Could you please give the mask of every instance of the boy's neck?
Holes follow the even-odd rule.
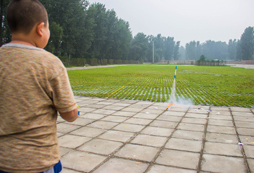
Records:
[[[26,45],[36,47],[35,45],[29,42],[20,40],[13,40],[9,43],[13,43]]]
[[[36,44],[31,40],[27,37],[26,37],[22,34],[13,34],[12,37],[12,41],[9,43],[14,43],[26,45],[36,47]]]

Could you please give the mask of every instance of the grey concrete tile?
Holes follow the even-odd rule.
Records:
[[[92,108],[99,109],[103,108],[107,105],[100,104],[89,104],[89,108]],[[82,107],[81,105],[80,107]],[[84,107],[86,107],[85,105]]]
[[[92,112],[93,113],[98,114],[109,115],[114,113],[117,111],[111,110],[102,109],[98,109]]]
[[[153,120],[145,119],[135,118],[131,118],[123,122],[125,123],[134,124],[143,125],[147,125]]]
[[[95,169],[94,173],[129,173],[141,173],[145,171],[147,169],[148,165],[148,164],[140,162],[137,162],[129,160],[116,158],[111,158],[111,159],[101,166],[96,170]]]
[[[95,153],[107,155],[111,154],[111,153],[120,148],[123,144],[124,143],[118,142],[105,140],[99,139],[94,139],[79,147],[78,150],[83,151]]]
[[[185,151],[200,152],[201,151],[202,141],[198,141],[188,140],[182,139],[173,138],[169,139],[169,140],[165,146],[165,148],[170,149],[180,150]]]
[[[114,113],[111,115],[122,116],[131,117],[137,113],[135,112],[126,112],[122,111],[118,111]]]
[[[171,107],[172,108],[168,111],[180,112],[184,112],[185,113],[188,109],[188,107],[178,107],[175,106]],[[167,104],[166,107],[168,106]]]
[[[232,120],[230,121],[226,120],[214,119],[209,119],[208,123],[209,125],[224,126],[233,127],[234,125],[233,126],[233,121]]]
[[[139,112],[145,108],[141,108],[137,107],[135,108],[131,107],[127,107],[123,109],[122,110],[122,111],[129,112]]]
[[[152,114],[157,114],[158,115],[164,112],[162,111],[164,110],[152,109],[145,109],[141,111],[141,113],[145,113],[148,112]]]
[[[148,105],[149,106],[153,104],[153,102],[147,101],[139,101],[134,104],[139,105]]]
[[[57,122],[65,122],[65,120],[59,115],[57,118]]]
[[[222,116],[231,117],[231,114],[228,110],[227,112],[223,111],[213,111],[208,114],[212,117],[213,116]]]
[[[217,120],[215,119],[220,120],[225,120],[232,121],[232,117],[230,116],[216,115],[209,115],[210,119],[214,119]]]
[[[244,150],[247,157],[248,158],[254,159],[254,147],[250,145],[244,145],[243,148],[244,146]]]
[[[70,124],[61,123],[57,124],[57,132],[63,133],[67,133],[76,129],[80,128],[80,126],[72,125]]]
[[[200,154],[199,153],[195,153],[180,151],[170,150],[166,150],[166,149],[161,152],[159,157],[156,159],[156,163],[166,165],[172,166],[185,168],[196,169],[198,165],[199,159]]]
[[[132,117],[138,118],[149,119],[153,119],[157,117],[159,115],[155,114],[152,114],[148,113],[150,114],[144,113],[139,113],[134,116]]]
[[[254,128],[254,121],[253,123],[251,122],[244,122],[236,121],[235,123],[236,127],[249,128]]]
[[[95,104],[99,102],[98,100],[88,99],[86,100],[82,100],[82,104]]]
[[[174,129],[170,129],[159,127],[153,127],[150,126],[146,127],[143,131],[142,129],[141,134],[152,135],[159,136],[163,136],[167,137],[171,135],[173,133]]]
[[[227,107],[219,107],[215,106],[217,107],[213,106],[211,108],[212,111],[216,111],[221,112],[219,111],[229,112],[229,108]]]
[[[253,136],[254,132],[254,129],[242,128],[237,128],[238,134],[248,136]]]
[[[150,136],[141,136],[139,137],[140,136],[136,137],[133,141],[132,139],[131,143],[135,144],[148,145],[146,146],[160,147],[164,145],[167,140],[167,138],[166,137]]]
[[[202,124],[202,125],[206,124],[207,120],[207,119],[192,118],[183,118],[182,121],[182,123],[189,123],[198,124]]]
[[[128,141],[130,138],[134,136],[134,133],[125,132],[119,131],[115,131],[112,130],[108,131],[98,137],[99,138],[107,140],[117,141],[124,142]]]
[[[189,112],[184,116],[187,118],[202,118],[206,119],[207,118],[207,114],[203,114],[193,113],[189,113]]]
[[[178,127],[177,128],[177,129],[182,130],[197,131],[202,131],[203,133],[204,129],[204,125],[196,124],[182,123],[180,123]]]
[[[130,158],[135,160],[148,161],[148,162],[152,161],[156,154],[158,153],[159,149],[151,147],[136,145],[130,144],[126,144],[125,146],[118,151],[115,155],[120,157],[127,158],[127,159]]]
[[[205,114],[209,113],[207,112],[208,108],[207,109],[203,108],[204,109],[200,108],[202,109],[197,109],[191,108],[193,109],[189,109],[188,113],[201,114]]]
[[[100,119],[106,116],[105,114],[91,113],[87,113],[81,116],[82,117],[86,119],[89,119],[96,120]]]
[[[204,133],[202,132],[186,131],[182,130],[176,130],[173,135],[172,137],[177,138],[184,139],[199,140],[201,141],[204,135]]]
[[[166,114],[164,115],[159,116],[156,120],[163,120],[168,121],[179,122],[180,121],[182,117],[176,116],[172,116],[171,114],[171,116]]]
[[[142,130],[145,126],[139,125],[130,124],[124,123],[122,123],[113,128],[115,130],[125,131],[130,132],[138,132]]]
[[[232,111],[233,112],[250,112],[250,108],[234,107],[230,107],[230,108]]]
[[[74,151],[69,153],[60,159],[64,167],[67,168],[72,169],[78,171],[88,172],[92,170],[97,166],[103,162],[107,157],[102,156],[93,154],[91,154],[84,152],[76,151]]]
[[[130,106],[131,104],[119,102],[120,103],[114,103],[115,106],[119,106],[124,107]]]
[[[164,115],[171,116],[169,115],[176,116],[183,117],[185,113],[185,112],[178,111],[180,112],[178,112],[170,110],[171,111],[167,111],[162,114],[163,115]]]
[[[66,124],[75,125],[83,126],[89,124],[90,122],[84,118],[80,116],[73,122],[66,122]]]
[[[72,135],[65,135],[63,136],[58,139],[59,143],[60,148],[61,147],[70,148],[75,148],[90,140],[91,140],[91,138],[78,136]]]
[[[60,147],[60,153],[61,157],[66,154],[74,150],[68,148]]]
[[[242,155],[240,147],[239,148],[238,144],[228,144],[220,143],[206,142],[205,145],[204,149],[204,153],[209,154],[225,155],[228,156],[238,156],[242,157],[244,155]]]
[[[235,116],[240,116],[249,117],[253,117],[254,116],[253,113],[249,112],[232,112],[232,115]]]
[[[214,155],[204,154],[202,160],[201,169],[202,171],[213,172],[233,173],[242,173],[247,172],[247,171],[245,167],[244,160],[243,158],[239,158],[222,156]]]
[[[195,173],[198,171],[189,170],[185,169],[181,169],[177,168],[169,167],[158,165],[153,165],[149,171],[146,173]]]
[[[175,122],[163,121],[156,120],[154,121],[149,125],[152,126],[157,127],[160,126],[158,127],[169,128],[174,129],[177,125],[179,123]]]
[[[121,100],[121,102],[120,103],[133,104],[137,103],[139,101],[135,100]]]
[[[232,134],[235,135],[236,133],[234,127],[228,127],[218,126],[214,126],[209,124],[207,130],[207,132],[220,133],[228,134]]]
[[[82,107],[78,109],[80,112],[82,114],[95,111],[97,109],[93,108],[85,107],[84,108]]]
[[[76,130],[70,133],[70,134],[82,136],[93,138],[105,132],[104,130],[96,128],[87,127],[83,127],[81,128]]]
[[[239,136],[241,141],[241,142],[247,145],[254,145],[254,137],[250,136],[245,136],[241,135]]]
[[[207,133],[206,136],[206,140],[210,142],[226,143],[232,144],[236,144],[238,143],[238,139],[236,135],[223,134],[215,133]]]
[[[118,111],[124,108],[124,107],[114,105],[110,105],[103,108],[104,109],[113,110]]]
[[[57,132],[57,137],[59,137],[65,134]]]
[[[116,116],[107,116],[104,118],[100,120],[104,121],[108,121],[115,122],[119,122],[117,123],[125,121],[128,117]]]
[[[118,124],[118,123],[113,122],[101,121],[97,121],[93,123],[86,126],[89,127],[99,128],[106,129],[110,129]]]
[[[113,102],[107,101],[104,101],[96,103],[100,105],[106,105],[104,106],[108,105],[111,105],[115,103]]]
[[[254,172],[254,159],[247,159],[247,161],[249,165],[251,172]]]
[[[252,123],[254,122],[254,118],[253,117],[245,116],[234,116],[234,120],[237,121],[253,122]]]
[[[63,173],[82,173],[82,172],[71,170],[63,167],[62,172]]]

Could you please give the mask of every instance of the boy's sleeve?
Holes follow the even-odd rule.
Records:
[[[77,106],[71,87],[66,69],[63,65],[59,67],[58,66],[57,73],[55,70],[55,74],[57,74],[49,81],[50,87],[50,93],[51,97],[53,100],[54,106],[56,107],[57,111],[62,112],[62,113],[69,112],[77,108]]]

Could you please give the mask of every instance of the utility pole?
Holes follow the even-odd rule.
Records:
[[[153,42],[153,65],[154,63],[154,40]]]

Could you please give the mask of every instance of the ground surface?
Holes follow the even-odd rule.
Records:
[[[81,115],[74,123],[67,123],[63,119],[59,118],[57,122],[60,150],[62,157],[61,159],[64,167],[63,173],[91,172],[98,173],[141,173],[145,172],[152,173],[158,172],[187,173],[198,172],[203,173],[210,172],[237,173],[254,172],[254,110],[248,108],[195,106],[191,108],[182,108],[175,106],[169,111],[165,111],[165,104],[143,101],[106,99],[75,96],[77,102],[80,107]]]

